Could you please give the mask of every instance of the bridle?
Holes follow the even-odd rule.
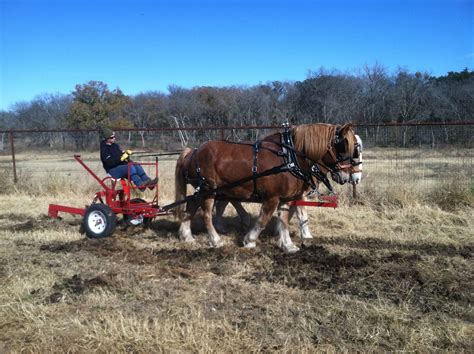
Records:
[[[326,154],[322,156],[328,155],[332,162],[328,163],[324,163],[320,160],[314,163],[311,167],[311,175],[320,181],[323,182],[328,189],[333,193],[333,189],[325,173],[321,171],[321,167],[330,172],[334,180],[338,179],[334,176],[341,171],[349,169],[349,174],[352,178],[353,174],[361,172],[358,166],[362,163],[353,160],[359,158],[361,151],[361,145],[356,141],[354,145],[354,155],[347,158],[345,158],[341,155],[345,152],[345,138],[340,136],[340,128],[337,126],[333,140],[328,144]]]
[[[354,152],[353,156],[345,158],[341,155],[345,152],[345,138],[341,137],[339,127],[336,130],[334,138],[332,142],[328,144],[327,150],[326,152],[332,160],[332,163],[326,164],[319,162],[317,162],[332,173],[336,173],[346,169],[350,169],[350,173],[354,173],[359,172],[357,166],[361,164],[361,162],[357,162],[353,159],[359,157],[361,148],[360,144],[356,141],[354,145]],[[357,152],[357,156],[355,155]]]

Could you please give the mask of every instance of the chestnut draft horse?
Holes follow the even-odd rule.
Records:
[[[238,215],[242,224],[249,227],[251,218],[250,216],[239,201],[218,200],[215,204],[214,226],[218,230],[226,230],[223,215],[228,204],[231,203]],[[303,240],[312,239],[313,237],[310,230],[307,212],[305,206],[288,206],[288,204],[280,204],[278,208],[278,213],[288,213],[288,220],[289,222],[295,213],[298,220],[299,232],[300,238]],[[359,184],[362,180],[363,160],[362,154],[363,150],[363,142],[359,135],[356,134],[356,149],[354,152],[354,166],[351,172],[349,183],[355,185]],[[306,191],[307,194],[304,196],[303,200],[309,200],[319,195],[320,195],[318,188],[320,184],[319,180],[315,178],[314,181],[316,188],[312,187],[311,190]],[[265,140],[272,139],[274,135],[263,139]],[[285,215],[281,215],[281,217],[285,217]]]
[[[201,207],[211,246],[216,247],[221,246],[221,240],[212,223],[212,211],[216,197],[232,200],[246,201],[257,201],[262,203],[259,216],[254,226],[246,235],[243,242],[245,247],[254,248],[258,237],[272,216],[279,204],[301,199],[312,183],[312,173],[317,170],[321,177],[330,172],[333,179],[340,184],[347,183],[350,179],[356,142],[352,124],[348,123],[341,127],[327,124],[308,124],[293,127],[287,132],[292,145],[280,141],[281,133],[274,134],[275,137],[251,144],[216,141],[209,141],[193,151],[187,147],[181,154],[176,164],[175,179],[176,201],[186,200],[186,211],[182,202],[176,208],[176,215],[181,222],[179,233],[180,240],[194,241],[191,231],[191,221],[198,208]],[[285,219],[280,216],[279,236],[278,245],[286,252],[294,252],[299,249],[292,243],[288,229],[288,215]],[[189,182],[197,190],[194,196],[186,197],[186,186]],[[295,160],[288,162],[287,155],[293,155]],[[293,168],[296,162],[298,169]]]

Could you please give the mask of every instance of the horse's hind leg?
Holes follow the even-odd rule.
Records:
[[[215,203],[215,210],[216,210],[214,218],[214,227],[221,233],[225,233],[227,232],[223,218],[224,211],[227,206],[229,202],[224,200],[217,200]]]
[[[279,198],[273,198],[263,202],[258,219],[253,227],[246,235],[243,242],[244,246],[248,248],[252,248],[256,247],[256,241],[258,237],[261,232],[265,227],[270,220],[279,203]]]
[[[179,228],[179,239],[188,242],[196,242],[192,234],[191,227],[191,223],[192,219],[196,212],[199,207],[199,203],[195,200],[191,200],[187,202],[186,211],[183,216],[183,219],[181,220],[181,224]]]
[[[290,209],[289,205],[285,203],[280,206],[278,210],[279,220],[277,229],[279,234],[278,246],[286,253],[292,253],[296,252],[300,249],[293,244],[289,232],[288,224],[289,220]]]
[[[229,203],[229,201],[221,200],[216,200],[215,205],[214,226],[220,233],[226,233],[227,229],[224,221],[223,216],[225,209]],[[230,202],[235,209],[239,216],[241,222],[246,228],[250,227],[251,221],[250,216],[239,201],[234,201]]]
[[[250,217],[248,213],[244,208],[241,203],[236,201],[233,201],[231,202],[238,214],[241,221],[245,227],[250,227],[251,222]]]
[[[304,240],[307,239],[312,239],[313,237],[310,230],[309,225],[308,215],[305,207],[303,206],[296,206],[292,205],[289,210],[288,223],[296,212],[300,234],[300,238]]]
[[[203,212],[203,217],[208,233],[210,244],[213,247],[222,247],[222,242],[212,222],[212,213],[214,202],[214,198],[207,198],[202,200],[201,205]]]
[[[296,214],[298,219],[299,225],[300,235],[301,239],[312,239],[313,237],[310,230],[309,225],[309,221],[307,212],[305,207],[303,206],[299,206],[297,207],[296,208]]]

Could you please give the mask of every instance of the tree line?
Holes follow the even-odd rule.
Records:
[[[304,81],[275,81],[253,86],[210,87],[206,86],[187,88],[169,85],[167,93],[152,91],[130,96],[124,94],[119,88],[110,89],[105,82],[93,81],[77,85],[70,94],[42,94],[28,102],[16,102],[10,111],[0,111],[0,129],[98,129],[104,126],[115,128],[143,128],[142,139],[148,128],[265,125],[280,125],[284,120],[296,124],[315,122],[340,123],[350,121],[359,124],[375,123],[440,122],[470,121],[474,116],[474,72],[467,69],[459,72],[448,72],[445,76],[434,77],[425,72],[411,72],[401,67],[391,74],[380,64],[362,67],[355,73],[346,73],[322,68],[316,71],[310,71]]]

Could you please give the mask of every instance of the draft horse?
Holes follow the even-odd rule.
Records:
[[[251,217],[239,201],[218,200],[215,204],[214,226],[218,231],[226,229],[223,215],[226,208],[229,203],[230,202],[236,211],[242,224],[250,228],[250,223]],[[287,204],[280,204],[277,211],[282,214],[282,218],[287,216],[283,214],[288,212],[288,222],[291,220],[292,216],[296,214],[298,221],[300,239],[305,240],[313,238],[309,227],[308,216],[305,206],[290,206]],[[354,151],[353,166],[351,173],[350,178],[348,183],[355,185],[359,184],[362,180],[363,160],[362,154],[363,148],[363,142],[359,135],[356,134],[356,150]],[[317,178],[313,178],[314,182],[314,186],[307,190],[303,200],[310,200],[320,195],[319,188],[320,182]],[[264,138],[264,140],[271,139],[275,136]]]
[[[341,184],[347,183],[354,168],[354,153],[357,143],[351,122],[340,127],[328,124],[308,124],[295,126],[287,131],[287,139],[282,140],[282,134],[278,133],[254,144],[236,143],[221,141],[210,141],[193,150],[189,148],[184,149],[177,161],[175,173],[175,182],[176,200],[187,200],[176,207],[176,216],[180,221],[179,238],[186,241],[194,241],[191,229],[191,221],[198,208],[201,207],[211,246],[220,247],[222,242],[212,223],[212,210],[216,198],[221,199],[245,201],[257,201],[261,203],[260,213],[255,224],[244,237],[243,245],[248,248],[254,248],[258,237],[271,218],[278,205],[294,200],[302,199],[306,191],[311,187],[315,170],[322,179],[330,172],[334,181]],[[291,242],[288,227],[288,213],[285,217],[280,216],[278,246],[286,252],[294,252],[299,249]],[[196,191],[193,197],[186,197],[186,184],[191,184]],[[293,156],[293,160],[289,160],[287,156]]]

